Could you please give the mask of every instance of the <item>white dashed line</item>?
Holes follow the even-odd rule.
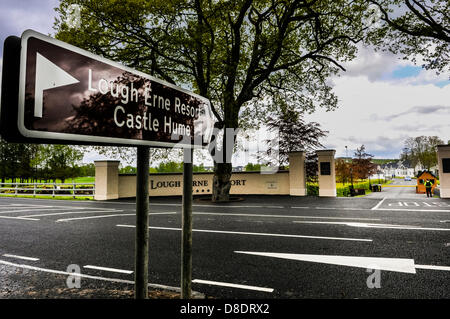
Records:
[[[81,217],[73,218],[59,219],[55,221],[57,222],[64,222],[76,220],[96,219],[103,218],[113,217],[130,216],[136,216],[136,214],[134,213],[127,213],[123,214],[119,214],[103,215],[95,216]],[[175,212],[165,212],[161,213],[149,213],[149,215],[167,215],[178,214]]]
[[[37,261],[40,259],[38,258],[28,257],[16,255],[8,254],[3,254],[2,256],[6,257],[19,259],[31,261]]]
[[[257,214],[250,214],[228,213],[219,213],[199,212],[195,212],[194,215],[207,215],[228,216],[232,216],[253,217],[258,217],[279,218],[303,218],[320,219],[324,219],[353,220],[371,220],[378,221],[381,219],[373,218],[365,218],[343,217],[335,217],[319,216],[315,216],[283,215],[279,215]]]
[[[133,272],[134,271],[119,269],[115,268],[103,267],[90,265],[86,265],[82,267],[84,268],[98,270],[112,272],[128,274],[132,274]]]
[[[313,236],[301,235],[283,234],[265,233],[243,232],[231,231],[213,230],[209,230],[193,229],[192,232],[213,233],[229,234],[238,235],[264,236],[275,237],[298,238],[321,239],[332,240],[355,241],[371,242],[374,240],[370,239],[349,238],[341,237],[335,237]],[[155,227],[150,226],[149,229],[178,231],[182,230],[179,228]],[[115,225],[118,227],[123,227],[134,228],[137,226],[131,225]]]
[[[2,260],[0,260],[0,264],[2,264],[19,268],[49,273],[65,275],[70,276],[77,276],[83,278],[113,282],[131,284],[135,284],[135,282],[130,280],[126,280],[115,278],[109,278],[89,275],[83,274],[77,274],[70,272],[56,270],[43,268],[27,265],[22,264],[18,264]],[[149,282],[148,287],[154,288],[165,289],[178,292],[182,290],[178,287],[174,287],[165,285],[150,283]]]
[[[446,210],[442,209],[443,210],[435,209],[410,209],[392,208],[378,208],[377,211],[400,211],[417,212],[450,212],[450,210]]]
[[[10,216],[0,216],[0,219],[11,219],[24,220],[39,221],[39,219],[33,218],[18,217]]]
[[[410,230],[419,230],[442,231],[450,231],[450,229],[440,228],[433,228],[416,226],[408,225],[384,224],[373,224],[353,222],[330,222],[308,221],[293,221],[294,223],[311,224],[322,224],[343,225],[352,227],[373,228],[387,229]]]
[[[415,265],[415,268],[418,269],[436,270],[446,271],[450,271],[450,267],[446,266],[427,265],[426,265]]]
[[[20,210],[2,211],[1,210],[0,214],[12,213],[21,212],[30,212],[30,209],[20,209]],[[38,211],[60,211],[64,209],[58,208],[50,208],[40,209],[39,207]]]
[[[371,209],[372,210],[377,210],[380,205],[381,207],[381,205],[386,199],[386,197],[384,197],[381,201],[377,203],[378,204]]]
[[[86,211],[68,212],[55,213],[41,214],[29,215],[20,217],[36,217],[55,216],[59,215],[76,214],[81,214],[100,213],[106,213],[119,212],[123,212],[123,210],[112,211],[108,210],[106,211],[103,210],[99,211]]]
[[[274,289],[254,286],[245,285],[229,283],[213,281],[195,279],[191,281],[193,282],[191,283],[204,284],[218,286],[228,287],[235,288],[251,290],[257,291],[268,292],[270,293],[274,291]]]

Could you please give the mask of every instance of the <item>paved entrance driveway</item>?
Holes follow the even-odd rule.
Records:
[[[390,184],[382,187],[382,192],[374,192],[366,196],[366,198],[380,198],[378,199],[387,198],[394,198],[409,199],[422,200],[426,200],[427,198],[426,194],[418,194],[415,192],[416,188],[415,187],[417,183],[415,178],[411,181],[405,181],[402,179],[394,179],[394,181]]]

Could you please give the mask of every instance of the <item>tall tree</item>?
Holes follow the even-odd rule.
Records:
[[[287,104],[284,100],[278,99],[276,101],[278,109],[278,113],[274,116],[268,118],[266,124],[269,130],[277,134],[278,136],[278,158],[280,165],[288,165],[288,161],[289,153],[295,151],[305,151],[310,152],[322,146],[320,140],[327,135],[328,131],[325,131],[320,128],[320,124],[315,122],[306,122],[302,113],[292,106]],[[272,151],[269,147],[268,154]],[[271,140],[266,143],[270,145]]]
[[[276,159],[280,167],[288,166],[289,153],[296,151],[305,151],[305,169],[307,182],[315,184],[318,180],[318,157],[314,151],[323,146],[320,140],[328,134],[328,131],[322,130],[319,123],[315,122],[305,122],[303,113],[296,108],[291,104],[286,103],[286,101],[278,97],[275,101],[277,106],[277,113],[273,116],[268,116],[266,120],[266,125],[270,131],[276,134],[276,143],[273,143],[273,140],[267,140],[268,149],[265,153],[267,162]]]
[[[338,159],[336,160],[335,169],[337,181],[342,183],[344,184],[349,182],[351,177],[351,163],[349,163],[343,159]]]
[[[42,150],[43,155],[44,159],[44,168],[45,166],[52,175],[47,176],[54,180],[59,179],[64,183],[65,179],[75,177],[78,173],[76,164],[83,159],[83,153],[75,147],[67,145],[60,145],[52,144],[50,145],[45,145]]]
[[[443,140],[436,136],[420,136],[416,137],[411,137],[405,140],[405,146],[401,155],[400,158],[404,160],[408,160],[414,168],[419,164],[424,169],[431,170],[429,169],[437,164],[437,160],[436,149],[437,145],[444,144]]]
[[[296,1],[274,0],[243,0],[221,1],[189,0],[141,1],[131,0],[61,0],[55,25],[57,38],[177,84],[185,86],[210,99],[217,120],[216,129],[222,130],[224,137],[221,143],[213,143],[211,150],[214,160],[213,201],[228,201],[231,175],[231,156],[236,138],[235,129],[244,125],[249,119],[248,115],[262,110],[263,106],[255,102],[282,93],[305,109],[312,110],[320,105],[329,109],[336,108],[337,100],[326,80],[328,76],[344,69],[340,63],[354,58],[356,50],[355,44],[362,39],[365,25],[361,22],[368,3],[362,0],[300,0]],[[70,29],[66,23],[68,6],[75,3],[82,5],[81,16],[82,22],[80,29]]]
[[[400,53],[415,62],[418,55],[423,57],[425,62],[424,67],[428,69],[434,69],[440,72],[450,72],[450,2],[443,0],[368,0],[379,10],[382,23],[371,35],[370,41],[382,47],[395,53]]]
[[[362,147],[357,148],[354,154],[354,158],[352,160],[352,174],[358,179],[367,179],[368,177],[376,172],[376,165],[372,161],[373,155],[367,153],[364,145],[360,146]]]

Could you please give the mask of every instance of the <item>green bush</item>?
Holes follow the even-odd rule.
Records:
[[[336,189],[337,197],[346,197],[350,196],[350,185],[347,185],[343,187],[337,187]],[[369,182],[370,181],[363,181],[365,182],[354,183],[354,189],[365,189],[366,191],[370,191]],[[384,180],[380,180],[376,179],[377,180],[371,180],[370,185],[377,184],[383,184]]]
[[[315,184],[307,184],[307,195],[310,196],[318,196],[319,194],[319,186]]]
[[[349,186],[344,186],[346,187],[340,187],[336,189],[337,197],[349,197],[350,195],[350,190]]]

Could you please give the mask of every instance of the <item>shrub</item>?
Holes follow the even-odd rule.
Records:
[[[310,196],[318,196],[319,194],[319,186],[315,184],[307,184],[307,195]]]

